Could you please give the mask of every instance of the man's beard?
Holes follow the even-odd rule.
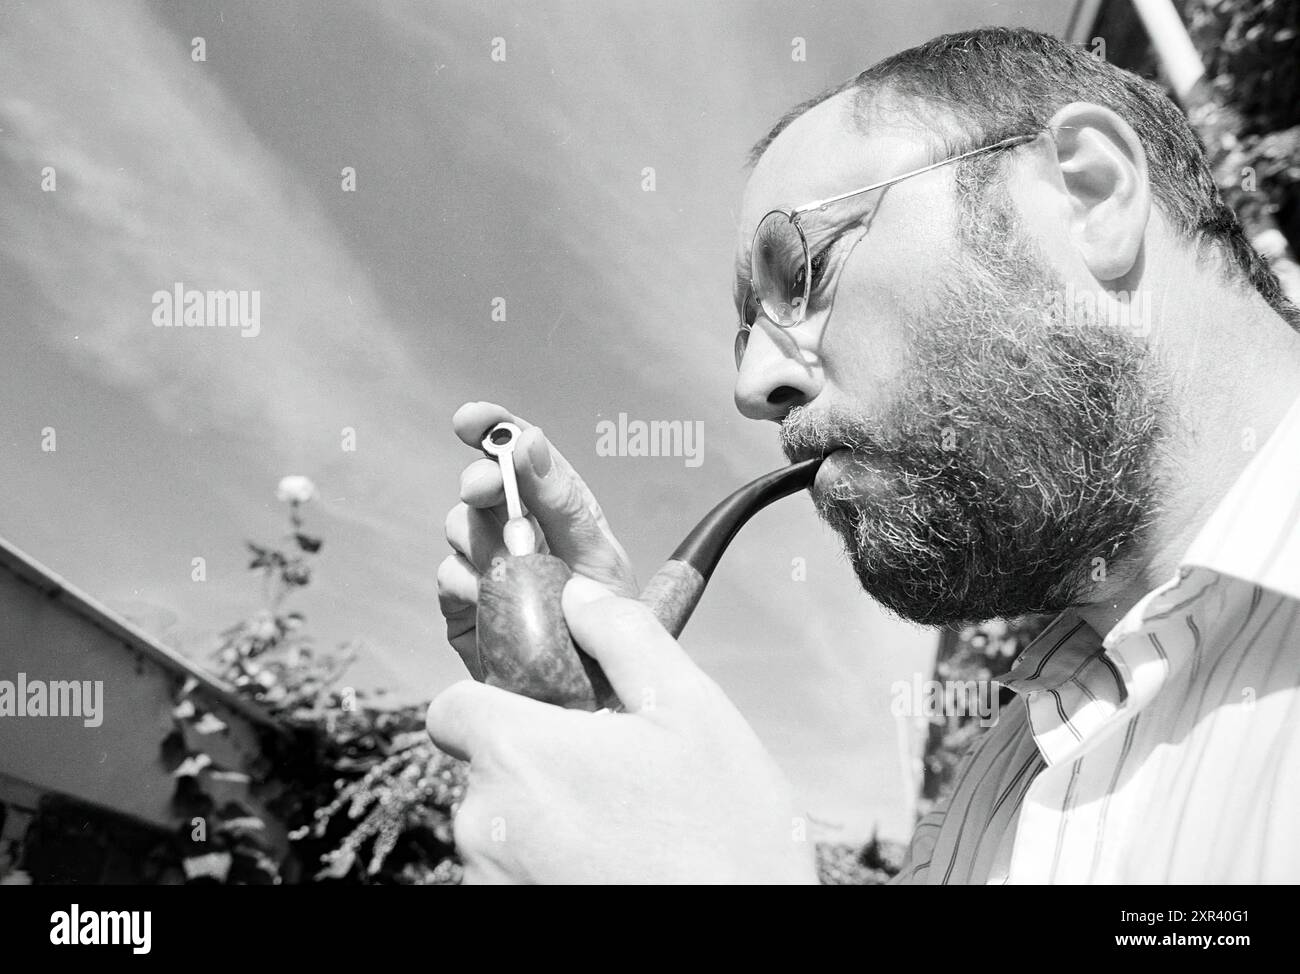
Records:
[[[819,513],[841,536],[863,588],[885,606],[916,623],[945,624],[1060,610],[1078,603],[1139,542],[1156,511],[1154,448],[1160,438],[1161,397],[1144,344],[1121,329],[1052,302],[1066,293],[1063,283],[1020,232],[1005,206],[986,212],[987,223],[972,236],[940,293],[914,320],[908,368],[883,416],[848,407],[819,412],[797,406],[782,424],[782,445],[791,460],[839,443],[852,449],[852,463],[832,486],[814,495]]]

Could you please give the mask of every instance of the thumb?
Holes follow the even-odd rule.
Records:
[[[689,703],[702,683],[703,674],[645,605],[636,600],[617,596],[601,585],[580,575],[573,575],[566,584],[562,594],[562,607],[571,633],[578,646],[598,663],[628,712]]]

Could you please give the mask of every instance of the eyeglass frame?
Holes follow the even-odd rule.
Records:
[[[885,188],[919,175],[981,154],[1025,144],[1037,139],[1043,132],[1015,136],[944,159],[853,191],[818,200],[790,210],[775,209],[765,213],[756,226],[750,253],[750,273],[738,312],[739,323],[736,339],[736,363],[738,370],[743,360],[744,349],[740,346],[741,336],[749,333],[754,325],[745,321],[746,312],[753,293],[753,258],[756,248],[758,231],[770,216],[777,214],[785,216],[798,232],[804,255],[805,295],[799,310],[799,317],[788,324],[783,324],[771,317],[758,299],[754,298],[758,312],[784,331],[803,323],[811,290],[812,258],[800,220],[806,214],[863,194]]]

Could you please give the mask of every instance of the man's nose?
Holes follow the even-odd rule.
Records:
[[[734,391],[735,402],[740,412],[747,418],[780,422],[792,407],[810,403],[822,389],[822,371],[816,356],[807,352],[797,344],[792,333],[760,319],[751,330],[747,347],[741,361]]]

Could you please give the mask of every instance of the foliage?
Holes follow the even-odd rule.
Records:
[[[955,631],[946,631],[941,639],[934,676],[937,681],[979,681],[982,685],[1006,673],[1017,658],[1050,621],[1048,616],[1028,616],[1013,620],[992,620]],[[978,715],[961,716],[951,713],[930,718],[924,760],[924,778],[921,798],[918,804],[918,817],[926,814],[944,797],[953,783],[954,772],[970,746],[987,728],[981,725]],[[1004,690],[1003,702],[1012,691]]]
[[[906,846],[900,843],[884,841],[874,835],[865,846],[842,843],[821,842],[816,845],[816,860],[819,879],[823,885],[885,885],[899,870],[906,855]]]
[[[1205,142],[1226,202],[1235,210],[1252,237],[1275,223],[1295,251],[1300,240],[1300,4],[1287,0],[1185,0],[1181,5],[1188,30],[1206,69],[1206,97],[1194,97],[1188,108],[1193,124]]]
[[[1247,128],[1239,135],[1248,136],[1280,131],[1300,123],[1300,107],[1295,99],[1300,92],[1300,6],[1288,0],[1184,0],[1183,11],[1190,35],[1202,58],[1208,76],[1223,102],[1232,104],[1247,122]]]
[[[449,884],[460,881],[452,840],[451,819],[464,791],[465,767],[433,746],[423,731],[423,707],[387,708],[366,705],[366,695],[338,684],[359,653],[355,644],[334,653],[319,653],[305,630],[302,613],[285,610],[285,602],[312,582],[312,560],[324,543],[305,529],[301,508],[315,493],[306,478],[285,478],[280,498],[289,502],[290,531],[275,545],[250,544],[250,569],[262,575],[263,608],[224,632],[214,656],[215,675],[271,714],[289,732],[286,740],[270,735],[262,742],[266,760],[258,779],[228,770],[231,760],[212,759],[222,722],[200,706],[186,685],[174,713],[178,729],[171,742],[177,753],[178,807],[200,812],[212,831],[190,842],[183,861],[189,879],[235,883],[297,881],[328,881]],[[281,862],[271,826],[282,822],[291,828],[285,838],[295,854]]]

